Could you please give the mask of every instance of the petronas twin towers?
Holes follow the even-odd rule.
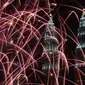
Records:
[[[51,77],[55,77],[55,76],[54,76],[56,72],[56,77],[59,77],[58,76],[59,71],[60,67],[60,64],[58,56],[55,56],[56,54],[58,55],[58,50],[57,48],[59,44],[58,40],[56,38],[58,35],[55,29],[55,27],[52,19],[52,15],[50,13],[50,19],[47,25],[47,26],[44,36],[44,48],[45,46],[44,50],[44,54],[45,52],[49,57],[46,58],[45,56],[44,61],[42,65],[42,71],[44,71],[46,73],[50,73],[49,78]],[[80,23],[79,25],[77,37],[77,42],[78,40],[77,45],[75,51],[75,60],[76,58],[75,62],[75,66],[76,65],[78,69],[76,70],[75,71],[75,75],[76,73],[75,78],[75,82],[79,85],[81,85],[81,82],[82,82],[83,85],[85,85],[85,77],[82,73],[82,72],[85,73],[85,62],[84,64],[85,60],[85,53],[84,55],[85,51],[85,10],[83,10],[83,13],[80,19]],[[48,85],[56,85],[55,82],[55,81],[48,79],[50,80],[50,84]],[[81,71],[80,73],[78,70],[79,68]],[[80,80],[81,78],[81,81]]]

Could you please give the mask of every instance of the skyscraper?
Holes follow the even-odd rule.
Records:
[[[75,51],[76,55],[76,63],[75,61],[76,64],[76,68],[77,66],[76,71],[77,75],[76,76],[76,81],[78,84],[79,85],[85,85],[85,74],[84,76],[85,70],[85,10],[84,8],[83,13],[80,19],[80,24],[79,25],[77,39],[78,37],[78,43]]]
[[[52,19],[52,15],[50,13],[50,19],[47,24],[47,27],[45,31],[44,38],[44,44],[43,57],[44,57],[42,61],[42,70],[46,75],[46,79],[44,81],[45,84],[48,85],[57,85],[58,84],[58,80],[59,68],[59,62],[58,51],[57,53],[58,49],[57,48],[59,43],[57,39],[58,34],[57,33],[55,29],[55,27]]]

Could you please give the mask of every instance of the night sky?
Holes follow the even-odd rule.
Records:
[[[58,20],[61,19],[61,16],[64,21],[67,17],[72,11],[76,13],[76,16],[74,13],[72,14],[71,15],[66,22],[66,23],[70,28],[75,35],[76,36],[77,36],[77,32],[79,25],[79,23],[78,18],[79,20],[82,14],[82,11],[78,10],[77,8],[81,9],[82,10],[85,6],[85,1],[83,0],[55,0],[57,1],[53,0],[52,1],[50,0],[52,3],[57,3],[57,5],[53,10],[52,12],[51,10],[51,12],[53,16],[53,20],[55,24],[56,27],[59,28],[60,28],[62,23]],[[76,45],[73,41],[73,40],[71,40],[67,35],[66,39],[67,37],[67,41],[65,45],[65,46],[64,50],[65,48],[65,55],[66,55],[69,62],[73,63],[75,62],[69,59],[75,59],[75,51]],[[26,5],[25,1],[27,0],[20,0],[22,1],[21,4],[23,5],[20,6],[16,3],[18,3],[17,0],[14,1],[16,2],[11,3],[15,6],[16,4],[17,9],[20,10],[21,10],[25,7],[24,2]],[[73,38],[74,39],[76,39],[75,38],[71,32],[72,31],[68,30],[66,25],[63,27],[65,27],[67,34]],[[69,74],[71,74],[68,76],[72,81],[73,79],[73,75],[70,75],[74,73],[72,73],[73,71],[73,69],[71,69],[72,71],[71,70]],[[11,5],[6,8],[8,10],[11,10],[9,9],[13,6]],[[14,11],[13,7],[11,11],[12,12],[8,11],[8,13],[10,13],[15,12]],[[41,3],[41,5],[43,5],[46,3]],[[77,14],[78,20],[76,17]],[[31,8],[29,7],[28,7],[29,9]],[[42,1],[44,0],[40,0]],[[68,7],[69,6],[71,7]]]
[[[79,19],[77,19],[74,13],[71,14],[71,15],[66,22],[72,31],[75,35],[76,36],[77,36],[77,32],[79,25],[79,21],[77,20],[80,19],[81,15],[82,15],[82,11],[78,10],[79,9],[81,9],[81,10],[85,7],[84,4],[85,1],[83,0],[58,0],[56,1],[57,5],[57,10],[59,11],[55,14],[59,14],[59,16],[63,17],[64,20],[67,18],[71,11],[72,13],[72,11],[75,12],[78,18]],[[72,58],[70,59],[75,58],[75,52],[76,44],[68,37],[67,36],[68,41],[66,43],[66,55],[70,57],[68,58]],[[69,35],[73,38],[75,39],[73,35],[70,31],[70,30],[67,29],[67,26],[66,28],[68,36]],[[59,26],[59,23],[56,25]],[[79,8],[77,9],[75,8]],[[68,7],[69,6],[71,7]]]
[[[55,8],[59,11],[55,14],[59,14],[58,19],[60,15],[62,18],[63,16],[64,21],[72,10],[74,12],[77,14],[79,21],[82,14],[82,11],[78,10],[79,9],[81,9],[82,10],[85,6],[85,1],[83,0],[58,0],[56,1],[57,5],[57,8]],[[70,59],[75,59],[75,51],[76,45],[73,41],[73,40],[72,40],[68,37],[67,36],[67,40],[65,48],[65,53],[67,57],[69,62],[72,63],[74,63],[74,61]],[[79,27],[79,22],[76,17],[74,13],[72,14],[71,15],[66,22],[72,31],[75,35],[76,36],[77,36],[77,32]],[[71,69],[70,67],[70,71],[68,77],[68,78],[74,81],[75,75],[73,66]],[[70,29],[69,31],[65,25],[65,27],[68,35],[69,35],[74,39],[76,39],[75,38],[70,31]],[[60,27],[59,23],[61,22],[58,23],[57,21],[58,24],[55,24],[59,27]],[[74,9],[77,8],[79,8],[77,9]],[[68,7],[69,5],[70,7]],[[71,7],[73,7],[75,7],[73,8]],[[55,21],[55,18],[54,19]]]

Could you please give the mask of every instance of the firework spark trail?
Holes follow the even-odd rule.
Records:
[[[35,63],[38,67],[38,62],[43,56],[45,54],[50,64],[51,62],[50,57],[46,51],[45,47],[44,46],[41,41],[41,40],[43,36],[40,32],[40,30],[42,30],[45,25],[46,28],[48,21],[49,20],[43,17],[46,16],[48,17],[46,18],[50,18],[49,13],[54,9],[51,9],[51,5],[56,7],[58,5],[55,3],[50,3],[49,0],[45,0],[44,2],[46,5],[46,7],[43,7],[43,8],[38,5],[40,4],[39,0],[35,0],[35,3],[30,0],[29,1],[25,6],[23,10],[21,11],[20,11],[11,3],[15,1],[13,0],[8,0],[8,1],[4,3],[4,4],[0,10],[0,31],[3,35],[2,39],[1,37],[0,40],[0,45],[1,43],[0,50],[0,64],[2,65],[3,69],[0,69],[0,70],[4,72],[4,75],[5,79],[3,83],[5,84],[3,85],[13,85],[13,82],[17,80],[17,84],[22,85],[26,79],[26,81],[27,85],[31,84],[34,85],[34,84],[37,85],[37,83],[31,82],[30,79],[32,77],[31,74],[34,74],[36,79],[37,72],[41,74],[45,75],[43,72],[35,68]],[[56,33],[58,34],[62,41],[58,41],[58,39],[52,36],[49,38],[55,39],[57,43],[59,43],[58,47],[57,48],[61,50],[59,52],[58,50],[59,56],[58,64],[60,64],[60,60],[60,59],[62,60],[64,61],[65,66],[64,70],[65,68],[64,76],[61,76],[59,75],[59,71],[63,70],[59,68],[58,70],[58,74],[59,76],[58,78],[56,74],[56,72],[54,66],[52,68],[55,80],[57,85],[59,84],[58,79],[59,77],[60,77],[63,78],[63,85],[65,85],[65,82],[66,80],[74,84],[74,85],[78,85],[77,84],[66,78],[66,71],[67,69],[69,73],[69,67],[67,59],[64,53],[64,47],[60,47],[63,46],[66,41],[65,42],[64,38],[68,37],[75,43],[78,45],[79,43],[75,35],[72,31],[70,27],[68,26],[67,21],[71,16],[74,13],[79,23],[79,19],[78,16],[75,11],[71,11],[64,21],[63,17],[59,16],[60,17],[60,21],[61,25],[60,29],[56,27],[55,29],[59,30],[59,33],[57,30]],[[39,45],[45,50],[45,53],[43,52],[41,57],[35,59],[35,54]],[[11,4],[15,11],[13,14],[9,14],[5,12],[4,11],[5,8]],[[36,44],[32,49],[29,44],[30,43],[32,39],[36,38]],[[73,35],[75,37],[73,38],[68,34],[66,33],[66,29],[64,26],[66,25]],[[82,9],[75,7],[67,5],[62,5],[60,6],[65,6],[71,8],[73,8],[79,11],[82,11]],[[32,70],[32,72],[27,77],[26,73],[26,69],[28,69],[28,71]],[[80,69],[77,69],[79,73],[80,74],[81,72],[84,76],[85,75]],[[24,80],[20,81],[20,79],[23,75]],[[43,85],[43,81],[41,79],[39,75],[39,78]],[[28,10],[27,9],[28,7],[32,7],[32,9]],[[43,13],[44,16],[38,14],[40,13],[44,12]],[[19,4],[20,6],[21,4],[20,0],[18,0]],[[49,81],[50,75],[48,75],[48,81]],[[1,15],[5,15],[7,17],[5,17]],[[61,36],[60,30],[62,33],[62,35]],[[17,62],[16,64],[16,59],[18,59]],[[40,23],[40,26],[37,25],[39,25],[38,23]],[[64,37],[63,36],[64,34],[66,36]],[[47,82],[48,85],[50,83],[48,82]],[[64,27],[64,31],[62,30]],[[25,36],[25,32],[27,32],[26,34]],[[81,48],[82,54],[83,52]],[[7,67],[5,66],[7,63]],[[16,67],[14,70],[14,66]],[[80,76],[80,80],[81,80],[81,76]],[[31,6],[32,4],[33,6],[33,7]],[[37,24],[35,25],[36,22]],[[20,26],[15,26],[18,25]],[[51,31],[50,34],[51,36]],[[24,20],[23,18],[24,16]],[[27,50],[26,48],[27,46]],[[29,53],[28,51],[29,49]],[[11,59],[10,57],[11,55]],[[82,81],[81,84],[82,85]]]
[[[22,34],[20,36],[23,34],[24,30],[25,29],[27,25],[23,27],[25,28],[22,30]],[[19,43],[19,41],[21,37],[19,37],[18,41]],[[28,21],[29,23],[29,21],[31,17],[28,19]],[[19,19],[19,18],[18,17],[18,19]],[[9,82],[10,82],[10,81],[9,80]],[[27,23],[27,24],[28,24],[28,23]]]

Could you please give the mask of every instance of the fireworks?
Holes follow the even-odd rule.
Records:
[[[57,5],[56,1],[51,2],[48,0],[26,0],[22,2],[23,1],[17,0],[19,1],[13,0],[9,0],[5,2],[4,3],[1,7],[0,12],[0,74],[3,73],[3,79],[2,84],[5,85],[44,85],[43,78],[47,77],[46,85],[49,85],[49,81],[57,83],[51,85],[61,85],[59,79],[63,80],[63,84],[62,85],[65,85],[66,84],[65,80],[73,84],[71,85],[77,85],[77,83],[70,80],[66,78],[66,72],[69,72],[69,67],[73,66],[78,69],[75,64],[71,64],[68,60],[65,55],[64,50],[67,41],[68,41],[67,37],[71,39],[72,41],[78,45],[79,42],[78,42],[77,38],[70,27],[67,22],[72,15],[73,13],[77,19],[77,22],[79,22],[79,18],[76,12],[76,11],[73,10],[69,12],[67,12],[68,14],[65,19],[60,15],[58,15],[60,27],[54,26],[54,24],[52,20],[52,18],[54,19],[56,14],[55,9],[57,9],[58,3]],[[52,55],[53,53],[52,51],[48,52],[44,44],[43,44],[46,37],[49,37],[49,40],[54,40],[54,43],[55,41],[57,45],[56,49],[52,44],[52,49],[55,48],[55,51],[57,50],[58,51],[54,53],[52,60],[51,60],[49,55]],[[52,66],[46,66],[41,69],[42,63],[45,59],[51,64],[52,61]],[[78,11],[82,11],[82,9],[72,6],[67,5],[63,4],[65,5],[59,5],[61,6],[74,9]],[[50,33],[50,36],[45,36],[46,30]],[[51,70],[47,71],[49,73],[47,73],[41,70],[49,69]],[[55,34],[53,34],[50,32],[54,30],[57,35],[55,37]],[[58,74],[63,70],[64,72],[63,76],[60,75],[62,74]],[[70,30],[71,36],[67,33],[67,30]],[[51,16],[50,15],[52,11],[54,12],[53,17]],[[63,64],[60,68],[60,65],[61,59]],[[51,30],[48,28],[51,24],[52,25]],[[58,60],[55,59],[54,56],[55,55]],[[50,41],[48,43],[50,46]],[[47,47],[49,49],[48,51],[51,49]],[[58,10],[57,13],[59,14]],[[50,19],[51,21],[51,22],[49,21]],[[73,59],[74,61],[76,60],[74,59]]]

